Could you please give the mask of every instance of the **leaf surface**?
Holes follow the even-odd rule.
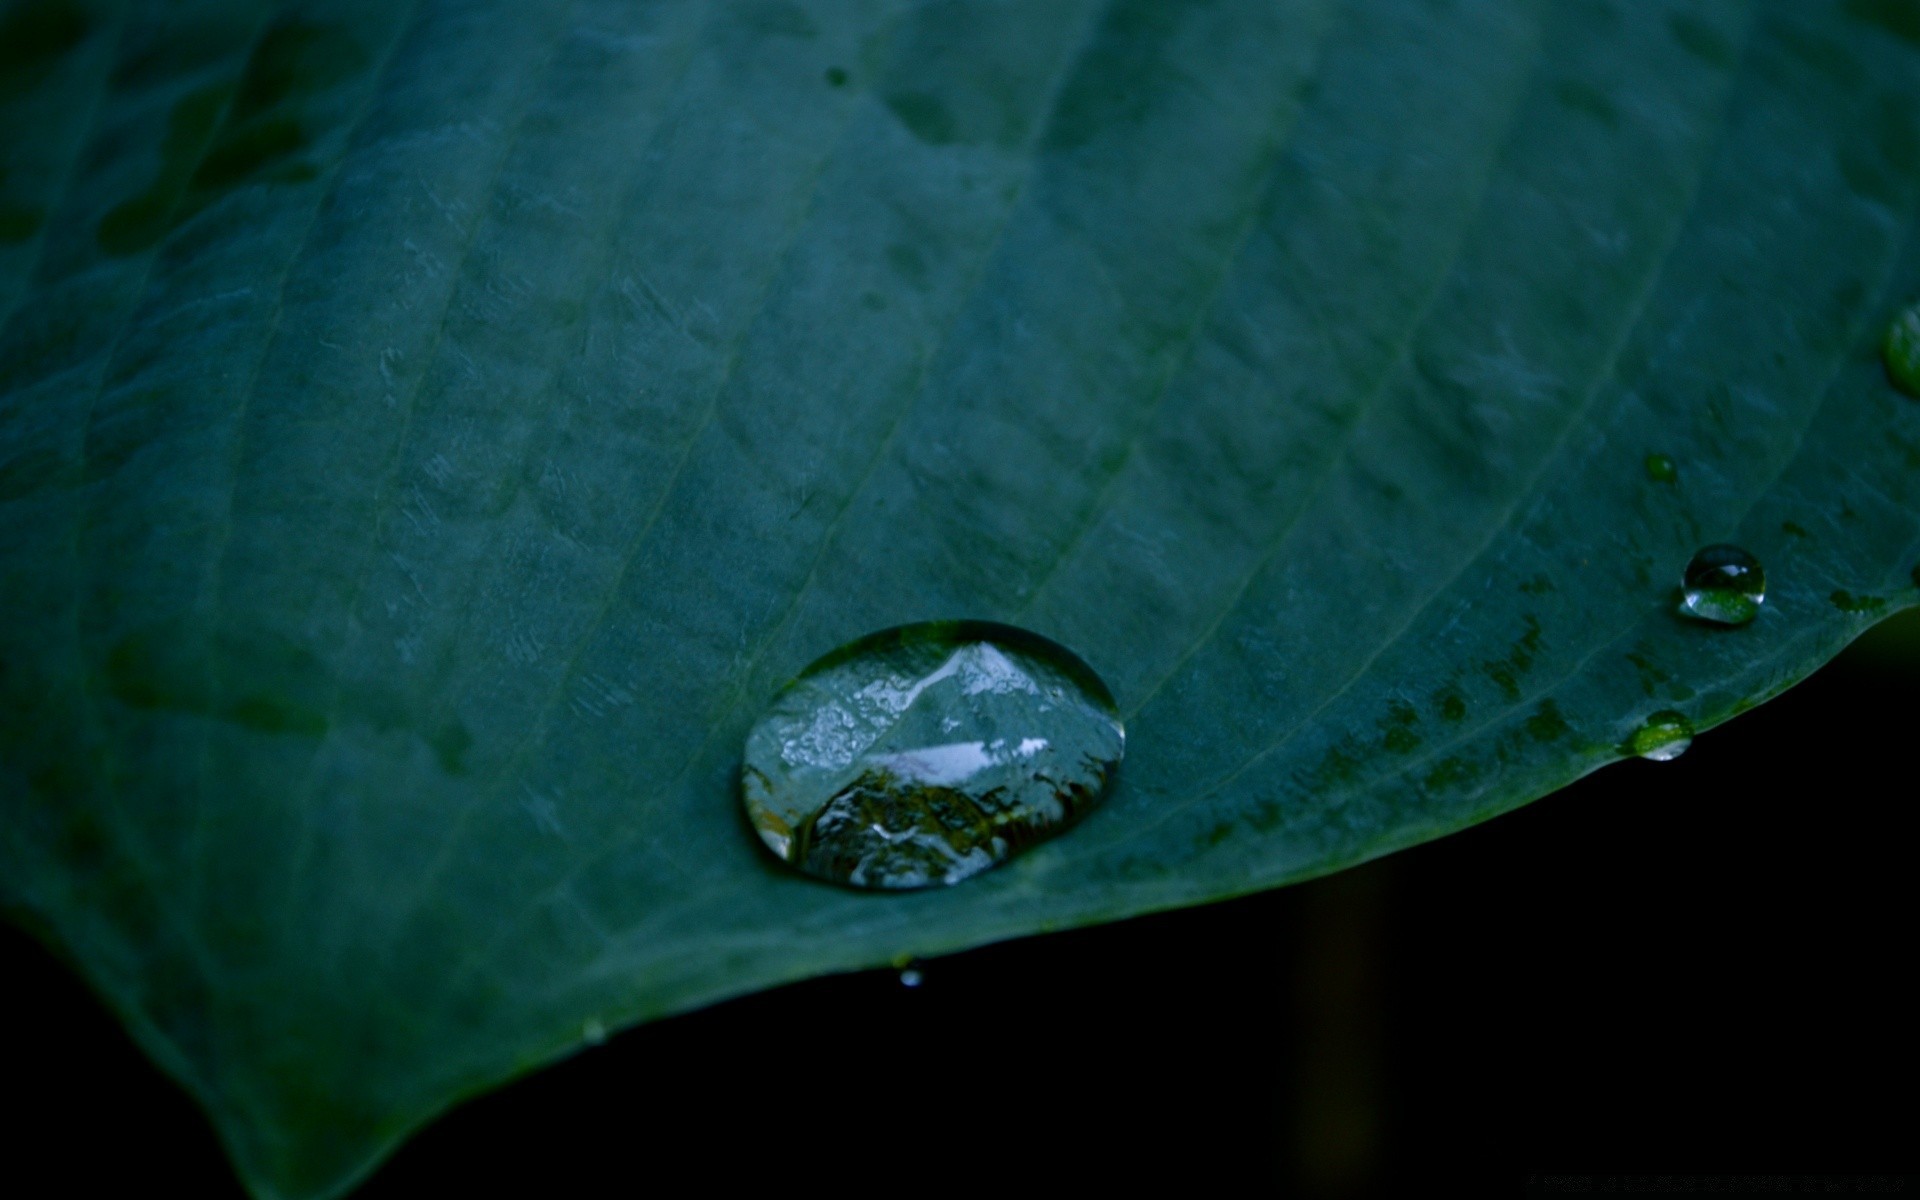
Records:
[[[1902,0],[1450,4],[1432,0],[721,3],[24,0],[0,14],[0,595],[0,885],[10,909],[64,952],[207,1109],[259,1195],[335,1195],[446,1105],[625,1025],[796,978],[1233,895],[1310,877],[1483,820],[1602,766],[1657,709],[1710,726],[1799,680],[1874,620],[1920,599],[1920,405],[1893,390],[1876,355],[1889,320],[1920,293],[1920,10]],[[1129,758],[1107,802],[1072,832],[961,888],[908,895],[856,895],[782,870],[741,819],[734,776],[745,731],[767,699],[813,657],[882,626],[958,616],[1024,625],[1075,649],[1109,682],[1129,722]],[[1718,541],[1753,550],[1772,582],[1758,621],[1730,631],[1678,619],[1673,592],[1692,551]]]

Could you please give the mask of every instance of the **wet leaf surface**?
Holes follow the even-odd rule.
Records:
[[[859,3],[90,4],[33,0],[0,13],[0,570],[0,876],[9,910],[67,956],[209,1113],[260,1195],[333,1195],[448,1104],[624,1025],[803,976],[1234,895],[1324,873],[1510,809],[1623,755],[1653,713],[1706,729],[1799,680],[1874,620],[1915,602],[1920,546],[1920,405],[1896,391],[1883,358],[1891,324],[1919,295],[1920,32],[1905,4],[1262,2]],[[768,698],[822,652],[882,627],[955,617],[1014,623],[1072,648],[1110,684],[1128,729],[1128,760],[1107,800],[1072,831],[961,888],[860,896],[783,870],[741,818],[736,775],[744,736]],[[1675,613],[1682,567],[1712,543],[1737,543],[1767,565],[1767,602],[1750,626],[1712,629]]]

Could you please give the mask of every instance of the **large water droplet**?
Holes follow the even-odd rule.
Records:
[[[1883,354],[1889,378],[1901,391],[1920,399],[1920,304],[1915,304],[1896,316],[1889,326],[1883,345]]]
[[[1694,731],[1690,722],[1685,715],[1673,710],[1663,710],[1651,714],[1633,736],[1630,745],[1631,750],[1640,757],[1656,761],[1668,761],[1678,757],[1690,747]]]
[[[1721,544],[1705,547],[1696,553],[1685,569],[1680,610],[1685,615],[1704,621],[1740,626],[1753,621],[1765,599],[1765,575],[1760,563],[1752,554],[1739,546]]]
[[[817,877],[863,888],[903,889],[960,882],[1049,836],[1096,803],[1124,751],[1124,731],[1110,692],[1088,666],[1064,647],[1024,630],[982,622],[932,622],[889,629],[852,642],[815,662],[777,696],[747,737],[742,775],[743,798],[751,821],[765,843],[784,860]]]

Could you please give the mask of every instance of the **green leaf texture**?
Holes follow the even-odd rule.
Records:
[[[1892,316],[1920,295],[1920,6],[1905,0],[1212,0],[559,0],[15,1],[0,13],[0,890],[10,910],[64,952],[206,1109],[260,1196],[336,1195],[432,1114],[610,1029],[799,977],[1223,897],[1310,877],[1471,824],[1610,762],[1648,713],[1672,707],[1707,727],[1799,680],[1879,616],[1920,601],[1920,405],[1891,388],[1876,353]],[[880,626],[958,616],[1017,623],[1067,644],[1103,673],[1128,717],[1130,756],[1108,801],[1072,832],[961,888],[908,895],[855,894],[782,870],[741,819],[735,778],[744,732],[771,694],[813,657]],[[1754,625],[1726,631],[1675,616],[1678,572],[1697,546],[1726,540],[1762,558],[1772,590]]]

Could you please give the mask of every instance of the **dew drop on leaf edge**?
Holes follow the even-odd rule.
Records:
[[[1705,622],[1726,625],[1745,625],[1755,618],[1765,598],[1765,575],[1761,564],[1751,553],[1736,545],[1718,544],[1699,549],[1685,568],[1679,610],[1682,615]]]
[[[1664,762],[1677,758],[1691,746],[1694,729],[1685,715],[1673,710],[1663,710],[1649,715],[1630,740],[1630,750],[1641,758]]]
[[[1883,355],[1888,375],[1894,385],[1911,397],[1920,398],[1920,302],[1900,312],[1890,323],[1883,345]]]
[[[1032,632],[989,622],[943,621],[894,627],[855,640],[815,661],[775,697],[747,735],[741,773],[741,798],[754,830],[778,858],[809,875],[855,888],[898,890],[958,883],[1057,833],[1097,803],[1124,754],[1124,729],[1110,692],[1090,667],[1069,650]]]

